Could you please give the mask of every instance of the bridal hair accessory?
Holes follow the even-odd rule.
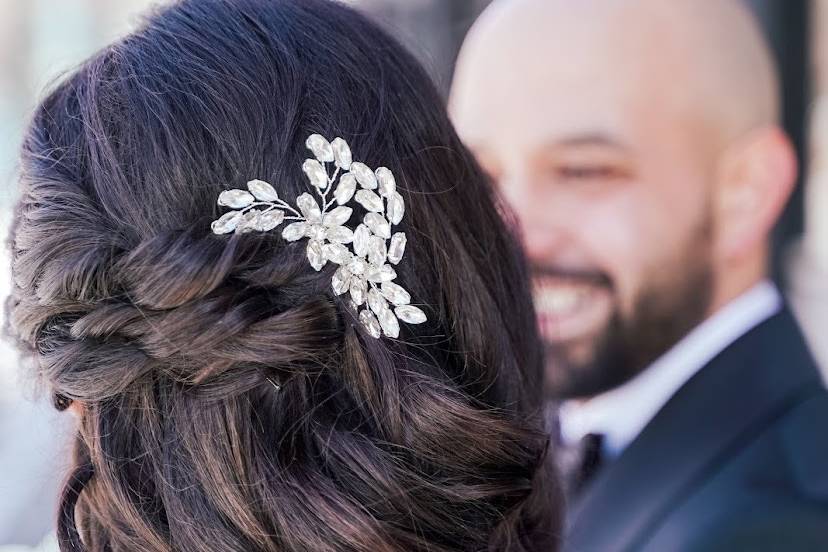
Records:
[[[401,261],[406,247],[406,235],[402,232],[392,233],[392,227],[401,223],[405,209],[403,198],[396,189],[395,177],[387,167],[381,167],[373,171],[363,163],[352,161],[352,153],[346,141],[338,137],[331,142],[318,134],[313,134],[305,141],[315,158],[305,160],[302,169],[319,198],[320,203],[309,193],[303,193],[295,200],[298,210],[281,199],[271,184],[261,180],[250,180],[246,189],[225,190],[219,195],[218,204],[234,209],[211,223],[214,234],[241,233],[273,230],[286,221],[293,221],[282,230],[282,237],[290,243],[307,237],[307,258],[313,268],[319,272],[329,261],[339,266],[332,278],[332,289],[336,295],[348,294],[362,324],[373,337],[378,338],[383,334],[397,339],[400,330],[399,321],[419,325],[427,320],[425,312],[410,303],[410,294],[394,281],[397,275],[393,267]],[[353,210],[348,204],[353,200],[367,211],[360,224],[353,230],[345,225],[351,218]],[[329,162],[336,166],[333,174],[329,175]]]

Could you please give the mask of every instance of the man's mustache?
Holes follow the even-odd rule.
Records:
[[[532,264],[530,267],[532,278],[553,278],[571,281],[574,283],[603,287],[609,289],[613,289],[613,282],[611,277],[606,273],[598,270],[566,268],[546,265]]]

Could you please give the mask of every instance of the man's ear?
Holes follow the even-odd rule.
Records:
[[[738,259],[749,255],[765,245],[792,192],[797,177],[798,165],[794,148],[789,138],[780,127],[768,126],[753,131],[734,143],[722,154],[713,195],[716,229],[716,254],[724,260]]]

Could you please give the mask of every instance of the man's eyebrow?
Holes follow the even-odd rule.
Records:
[[[547,143],[551,147],[566,147],[589,146],[595,146],[606,147],[623,150],[630,150],[631,148],[624,142],[610,135],[604,133],[591,132],[587,133],[582,133],[574,134],[551,140]]]

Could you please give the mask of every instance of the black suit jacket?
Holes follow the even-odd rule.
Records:
[[[786,310],[765,321],[731,345],[692,378],[670,400],[642,432],[614,462],[604,467],[570,506],[568,530],[563,547],[564,552],[765,552],[828,551],[828,393],[793,316]]]

